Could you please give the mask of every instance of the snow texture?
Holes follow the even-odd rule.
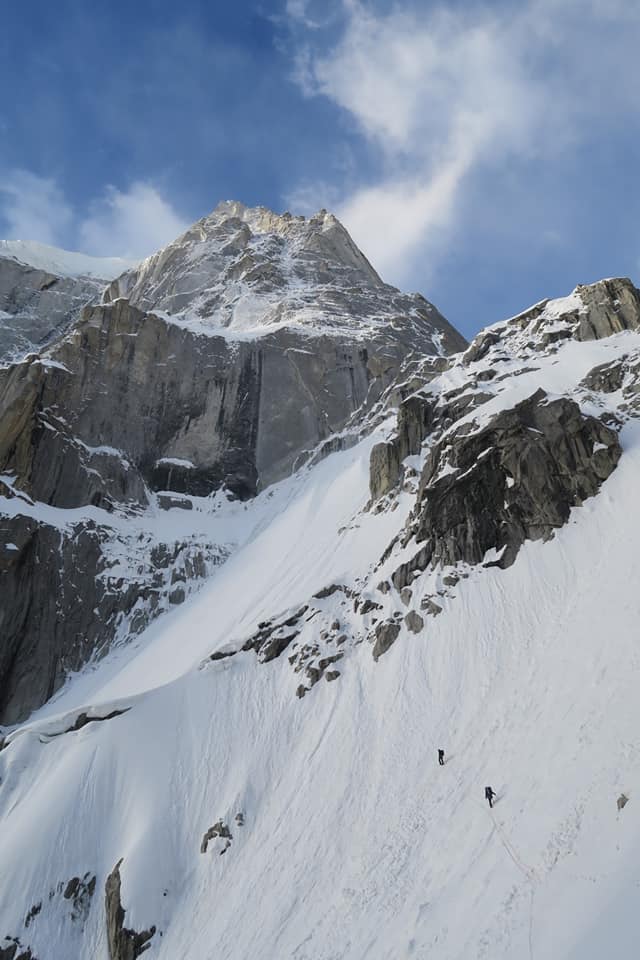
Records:
[[[57,276],[68,277],[88,277],[107,281],[136,266],[136,261],[117,257],[96,257],[81,253],[69,251],[33,241],[13,240],[0,240],[0,257],[6,257],[37,268]]]
[[[548,542],[527,542],[509,569],[470,567],[447,582],[447,569],[429,570],[414,583],[409,608],[435,595],[442,610],[416,635],[403,625],[397,640],[376,664],[371,655],[370,626],[407,608],[395,592],[375,589],[402,559],[397,551],[377,564],[409,514],[415,496],[408,487],[379,513],[366,509],[370,450],[393,429],[391,416],[369,437],[278,484],[245,505],[219,501],[216,541],[234,542],[230,557],[198,595],[73,680],[26,724],[9,732],[0,757],[0,864],[8,884],[1,908],[2,928],[48,960],[107,959],[103,896],[105,879],[119,860],[127,926],[138,931],[156,925],[148,958],[203,960],[289,960],[549,960],[600,960],[607,956],[635,956],[639,939],[640,824],[634,808],[640,795],[638,597],[640,513],[637,509],[640,427],[634,416],[621,416],[623,458],[598,495],[572,511],[570,522]],[[573,396],[588,413],[620,412],[622,393],[594,394],[580,384],[594,365],[640,357],[640,335],[626,331],[599,342],[565,342],[529,357],[502,344],[478,363],[457,362],[428,387],[434,394],[463,387],[491,392],[491,398],[467,415],[472,430],[541,387],[551,396]],[[303,606],[294,651],[308,643],[337,648],[321,628],[333,621],[346,637],[337,682],[316,684],[302,700],[294,695],[300,678],[285,655],[265,664],[239,649],[260,623]],[[57,885],[88,873],[98,876],[97,893],[81,920],[58,906]],[[201,523],[208,514],[170,510],[148,522]],[[46,511],[51,523],[56,511],[12,497],[2,509]],[[354,611],[350,590],[381,605],[364,616]],[[509,376],[487,385],[476,375],[494,368]],[[498,793],[493,811],[483,797],[487,784]],[[622,792],[631,799],[621,811],[615,801]],[[437,765],[437,748],[445,749],[445,767]],[[26,911],[42,906],[25,927]],[[428,443],[413,464],[424,462]]]

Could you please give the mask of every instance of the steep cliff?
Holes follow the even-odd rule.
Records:
[[[48,347],[0,370],[0,477],[5,504],[3,578],[8,599],[0,613],[4,640],[0,656],[0,720],[13,723],[52,695],[70,671],[139,633],[156,614],[177,603],[233,549],[234,534],[220,543],[208,541],[207,500],[217,493],[245,501],[304,463],[356,440],[375,409],[410,360],[432,354],[442,357],[466,343],[426,300],[385,286],[335,218],[324,212],[309,220],[226,203],[166,248],[109,284],[101,303],[68,306],[59,333]],[[113,590],[123,537],[143,543],[147,551]],[[190,539],[181,534],[164,543],[165,512],[180,529],[186,510],[191,511]],[[181,560],[165,575],[153,560],[155,550]],[[17,275],[36,288],[37,271],[16,265]],[[74,570],[82,571],[82,586],[73,592],[63,588]]]
[[[100,258],[83,255],[32,242],[0,240],[0,364],[18,360],[27,354],[41,349],[54,339],[61,336],[76,318],[84,305],[100,298],[106,282],[134,265],[131,261],[119,258]]]
[[[50,619],[72,609],[84,617],[91,576],[84,540],[105,537],[104,595],[94,590],[97,623],[145,589],[164,613],[133,638],[135,617],[149,618],[149,597],[142,593],[121,634],[105,631],[105,656],[82,667],[82,651],[65,687],[28,719],[5,729],[0,747],[0,868],[12,883],[0,907],[5,955],[74,959],[127,957],[314,960],[414,957],[454,960],[544,957],[597,960],[613,951],[633,957],[637,939],[637,856],[640,834],[633,806],[640,784],[637,629],[640,519],[636,506],[640,447],[640,309],[632,282],[618,279],[584,287],[482,332],[463,353],[413,356],[374,387],[380,399],[353,412],[345,400],[345,424],[304,467],[263,488],[265,462],[254,456],[254,488],[201,497],[190,491],[219,485],[209,460],[177,456],[174,437],[190,430],[180,407],[201,393],[170,372],[169,362],[215,364],[221,327],[197,349],[186,325],[119,299],[92,307],[56,351],[7,372],[12,439],[2,448],[17,472],[4,475],[3,513],[26,538],[51,537],[38,548],[16,540],[6,557],[23,557],[10,592],[38,582],[40,594],[25,594]],[[28,706],[30,652],[18,644],[7,669],[13,719],[49,694],[40,690]],[[155,348],[167,386],[166,434],[152,415],[141,430],[136,420],[157,407]],[[38,572],[44,549],[54,550],[64,540],[66,569],[46,587]],[[95,446],[114,408],[120,411],[122,446]],[[197,550],[226,544],[226,562],[187,568]],[[65,482],[39,459],[38,447],[49,442],[49,462],[70,460]],[[165,462],[150,466],[140,453],[147,442]],[[184,542],[182,580],[169,545]],[[202,591],[185,598],[198,570],[207,576]],[[243,350],[263,349],[262,336],[241,341]],[[488,783],[497,794],[494,809],[483,798]],[[253,401],[260,417],[262,381]],[[224,466],[237,479],[238,460]]]

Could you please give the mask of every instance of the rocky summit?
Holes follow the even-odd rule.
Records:
[[[225,201],[170,245],[124,270],[26,244],[0,247],[0,787],[0,872],[11,880],[0,903],[0,959],[128,960],[133,957],[312,960],[417,957],[451,960],[562,957],[595,960],[614,922],[623,932],[633,927],[638,831],[633,814],[634,787],[639,787],[635,577],[640,518],[635,506],[640,450],[640,293],[627,278],[584,285],[486,329],[469,345],[428,301],[385,284],[334,216],[323,210],[309,219]],[[485,784],[494,784],[495,810],[485,802]]]
[[[245,500],[313,458],[355,442],[383,396],[412,358],[443,357],[466,344],[429,302],[383,284],[336,218],[324,212],[308,220],[226,202],[163,250],[97,292],[93,281],[55,276],[0,258],[0,277],[9,275],[26,304],[36,303],[41,328],[48,327],[49,346],[1,369],[0,490],[11,506],[1,520],[3,536],[14,548],[4,552],[6,601],[0,626],[5,636],[0,656],[0,719],[12,723],[49,698],[69,674],[117,643],[140,632],[157,613],[178,602],[229,553],[235,532],[214,543],[207,532],[212,496]],[[62,320],[42,297],[61,286]],[[82,590],[67,589],[72,570],[82,571]],[[95,293],[80,311],[77,301]]]

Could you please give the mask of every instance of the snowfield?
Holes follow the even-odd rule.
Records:
[[[0,240],[0,257],[10,258],[58,276],[89,277],[101,280],[111,280],[127,270],[134,268],[138,261],[117,257],[96,257],[81,253],[69,251],[33,241],[11,240]]]
[[[383,605],[383,615],[403,607],[394,591],[383,596],[374,588],[397,565],[398,555],[376,566],[413,506],[410,492],[400,493],[395,510],[367,511],[370,450],[392,427],[388,419],[367,439],[272,487],[242,508],[229,505],[227,522],[237,549],[198,595],[151,625],[140,638],[69,681],[59,694],[22,726],[11,731],[0,757],[1,934],[20,937],[39,960],[108,960],[103,891],[106,878],[120,859],[126,928],[155,930],[146,957],[167,960],[585,960],[636,955],[640,938],[640,698],[640,592],[640,516],[636,494],[640,465],[640,423],[629,418],[621,431],[622,460],[597,495],[572,511],[570,522],[549,541],[526,542],[510,569],[470,567],[417,635],[406,630],[377,663],[368,639],[359,635],[351,598],[342,590],[319,600],[324,617],[352,629],[357,641],[346,645],[335,682],[319,681],[301,700],[295,694],[299,679],[286,656],[261,664],[252,650],[212,662],[211,652],[237,650],[261,621],[302,605],[329,584],[354,586]],[[598,342],[565,344],[508,381],[493,399],[468,415],[478,423],[543,387],[550,395],[575,395],[589,413],[596,409],[576,388],[591,367],[640,349],[640,334],[623,333]],[[96,892],[84,916],[73,918],[60,887],[87,873],[97,877]],[[444,583],[445,569],[425,573],[415,584],[411,607]],[[202,836],[221,819],[231,830],[229,845],[217,837],[200,853]],[[432,390],[458,387],[466,374],[458,365],[432,384]],[[493,812],[483,798],[486,784],[498,792]],[[499,370],[514,372],[524,364],[511,358]],[[302,628],[310,638],[318,629],[310,619]],[[437,748],[446,750],[446,766],[438,767]],[[81,711],[90,721],[71,732]],[[25,907],[40,907],[26,926]],[[621,811],[615,803],[622,792],[630,799]],[[11,499],[12,509],[36,509]]]

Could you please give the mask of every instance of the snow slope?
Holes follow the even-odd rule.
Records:
[[[115,651],[94,671],[73,679],[57,698],[11,735],[0,755],[0,864],[10,883],[0,904],[1,931],[21,938],[41,960],[107,959],[103,896],[105,878],[120,859],[127,928],[157,927],[147,955],[168,960],[281,960],[472,960],[597,960],[612,955],[634,956],[639,938],[640,828],[636,807],[640,790],[638,597],[640,514],[636,507],[640,425],[630,417],[622,429],[623,458],[598,495],[572,511],[571,520],[548,542],[527,542],[509,569],[475,568],[444,594],[443,611],[416,636],[406,631],[377,663],[347,594],[340,590],[316,602],[321,614],[303,625],[305,639],[335,618],[352,635],[334,683],[320,682],[301,700],[294,695],[299,680],[286,656],[261,664],[252,651],[211,662],[211,651],[235,649],[265,617],[299,606],[328,584],[339,583],[371,595],[387,568],[374,566],[410,512],[411,492],[400,493],[395,510],[365,512],[370,449],[392,426],[385,421],[375,435],[266,491],[247,506],[242,525],[253,532],[198,596],[151,626],[136,645]],[[576,396],[588,410],[595,404],[577,386],[593,365],[640,352],[640,334],[624,333],[593,343],[566,343],[517,376],[521,361],[507,359],[499,369],[515,376],[475,413],[476,421],[538,389]],[[86,917],[74,920],[57,886],[86,873],[97,875],[97,889]],[[231,826],[230,847],[217,840],[200,854],[202,835],[221,818]],[[417,582],[412,605],[443,582],[445,571],[436,569]],[[96,717],[124,709],[126,713],[66,734],[81,709]],[[456,365],[433,390],[460,385],[465,371]],[[388,614],[400,602],[393,593],[376,596]],[[492,813],[482,797],[488,783],[499,795]],[[631,799],[623,812],[615,808],[621,790]],[[436,765],[439,746],[448,754],[444,769]],[[27,910],[40,903],[40,911],[25,925]]]
[[[137,261],[116,257],[96,257],[77,252],[73,252],[33,241],[11,240],[0,240],[0,257],[7,257],[48,272],[57,276],[88,277],[107,281],[136,266]]]

